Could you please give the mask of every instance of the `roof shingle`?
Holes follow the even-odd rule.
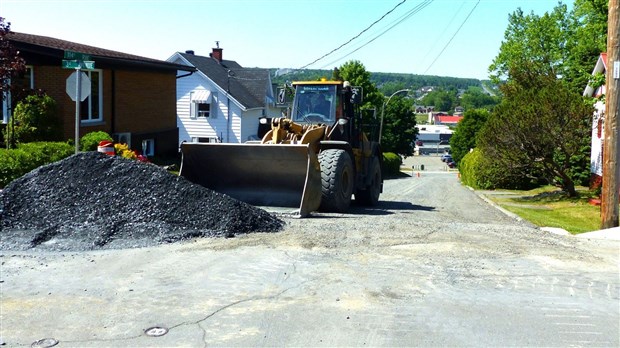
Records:
[[[140,56],[73,42],[45,36],[14,32],[9,32],[7,37],[18,50],[28,53],[44,55],[49,58],[62,60],[64,56],[64,51],[73,51],[87,54],[92,56],[93,60],[105,62],[111,64],[140,66],[170,70],[192,70],[187,67],[160,60]]]
[[[248,109],[263,107],[265,106],[266,87],[268,87],[269,73],[268,69],[254,68],[244,68],[235,61],[227,60],[220,62],[213,58],[187,53],[178,53],[197,69],[206,75],[215,83],[230,94],[231,96]]]

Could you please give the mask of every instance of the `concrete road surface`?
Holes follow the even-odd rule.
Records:
[[[448,346],[495,347],[500,346],[563,347],[574,346],[619,347],[620,298],[619,241],[578,238],[551,234],[502,214],[459,183],[455,172],[445,172],[436,161],[437,171],[386,181],[380,206],[372,209],[354,207],[349,214],[315,214],[309,219],[286,219],[287,227],[281,233],[255,234],[228,239],[205,239],[150,248],[88,252],[41,252],[1,250],[0,254],[0,343],[8,347],[80,347],[335,346]]]

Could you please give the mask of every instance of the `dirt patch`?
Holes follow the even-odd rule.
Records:
[[[255,232],[274,232],[282,229],[284,223],[273,214],[192,183],[181,177],[176,176],[155,165],[94,152],[87,152],[74,155],[61,161],[38,168],[9,184],[0,194],[0,250],[23,250],[33,248],[55,250],[87,250],[113,248],[141,247],[184,240],[196,237],[229,237],[239,234]]]

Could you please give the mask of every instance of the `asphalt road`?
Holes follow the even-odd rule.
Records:
[[[0,251],[0,339],[7,347],[36,346],[80,347],[335,346],[446,346],[619,347],[620,317],[619,241],[553,235],[502,213],[459,183],[456,173],[447,171],[437,159],[416,158],[427,162],[425,171],[385,182],[381,205],[372,209],[354,207],[349,214],[315,214],[309,219],[285,218],[287,226],[284,232],[246,235],[228,239],[204,239],[150,248],[73,253]]]

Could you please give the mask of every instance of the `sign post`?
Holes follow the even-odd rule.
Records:
[[[75,96],[76,96],[75,105],[75,153],[77,154],[79,151],[79,136],[80,118],[81,86],[81,71],[79,66],[74,70],[76,70],[77,76]]]
[[[67,80],[66,92],[75,102],[75,153],[79,153],[79,139],[80,117],[80,102],[86,99],[90,94],[90,80],[86,76],[87,86],[85,83],[86,90],[82,93],[82,73],[81,69],[94,69],[95,63],[88,54],[70,51],[64,51],[64,59],[62,62],[62,68],[71,69],[75,69],[75,73],[70,76]],[[75,88],[71,85],[75,83]],[[75,74],[75,82],[73,77]]]

